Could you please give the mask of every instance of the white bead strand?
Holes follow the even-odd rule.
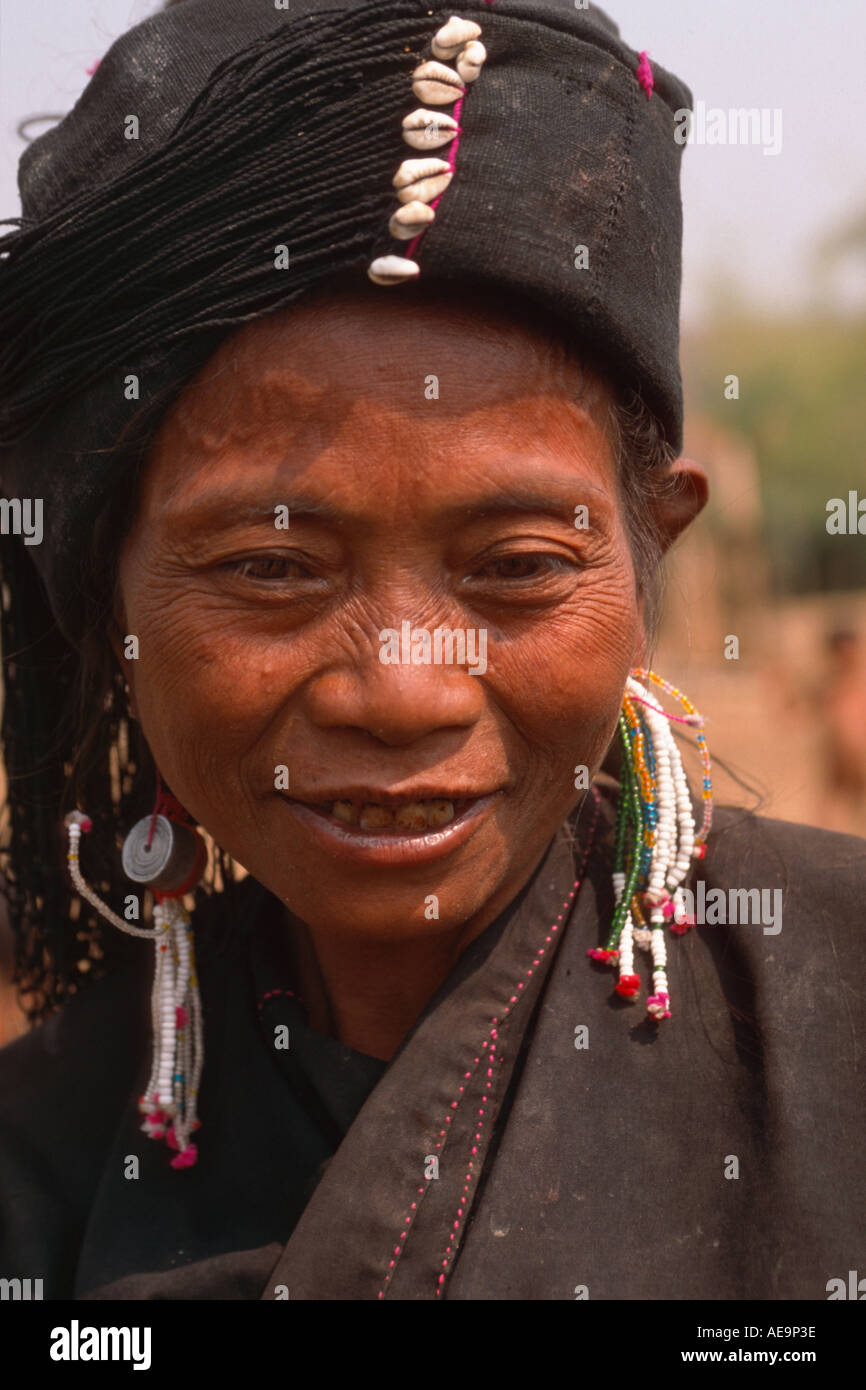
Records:
[[[189,916],[180,897],[165,896],[153,906],[153,929],[138,928],[118,916],[87,884],[79,868],[80,836],[90,830],[92,823],[83,813],[74,810],[65,819],[68,837],[67,863],[75,890],[106,920],[126,934],[151,940],[155,948],[154,978],[151,993],[151,1010],[153,1031],[151,1071],[144,1094],[138,1104],[144,1118],[141,1129],[152,1138],[173,1138],[166,1128],[166,1119],[174,1120],[174,1145],[179,1151],[170,1163],[175,1169],[191,1166],[197,1159],[196,1145],[190,1143],[191,1132],[197,1127],[196,1101],[204,1056],[201,1002],[195,973],[193,940]],[[182,1013],[185,1021],[178,1023]]]

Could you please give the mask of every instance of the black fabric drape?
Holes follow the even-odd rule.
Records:
[[[828,1281],[859,1267],[866,1233],[862,1106],[863,992],[857,971],[866,841],[719,810],[708,857],[692,877],[710,887],[782,889],[782,930],[767,935],[761,925],[699,926],[669,948],[674,1017],[661,1026],[612,995],[613,976],[588,964],[585,950],[603,940],[611,915],[608,804],[603,827],[576,897],[570,898],[588,824],[562,828],[519,900],[470,947],[387,1066],[308,1032],[302,1007],[286,991],[278,938],[268,943],[274,900],[250,880],[247,903],[254,925],[202,980],[208,1041],[198,1167],[179,1173],[168,1168],[165,1148],[141,1136],[135,1100],[145,1078],[147,972],[125,972],[0,1054],[0,1184],[4,1207],[0,1273],[44,1278],[46,1297],[152,1299],[575,1299],[826,1299]],[[337,1150],[295,1089],[299,1066],[335,1124],[350,1121]],[[273,1019],[290,1026],[292,1062],[273,1047]],[[498,1060],[489,1068],[481,1060],[496,1017]],[[129,1154],[140,1156],[140,1177],[123,1177]],[[588,1047],[574,1046],[580,1025],[588,1029]]]

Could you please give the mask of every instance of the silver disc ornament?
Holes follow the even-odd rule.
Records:
[[[206,851],[203,839],[191,828],[158,814],[151,837],[152,816],[147,816],[136,823],[125,837],[122,852],[122,867],[128,878],[163,893],[175,892],[190,881],[198,864],[200,877],[206,861]]]

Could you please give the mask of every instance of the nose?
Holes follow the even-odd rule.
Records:
[[[308,711],[313,723],[319,728],[359,730],[388,746],[404,746],[446,731],[467,730],[481,717],[485,696],[481,681],[464,666],[442,665],[382,664],[376,652],[358,664],[342,664],[322,673],[307,686]]]

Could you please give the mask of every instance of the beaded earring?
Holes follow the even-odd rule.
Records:
[[[144,1118],[141,1128],[150,1138],[163,1140],[176,1153],[170,1164],[175,1169],[190,1167],[197,1161],[197,1147],[190,1137],[199,1127],[196,1111],[198,1090],[204,1059],[202,1013],[196,972],[192,924],[182,898],[200,879],[207,861],[206,845],[184,807],[165,791],[159,777],[154,813],[134,824],[123,844],[122,857],[123,870],[134,883],[149,886],[154,894],[153,929],[139,928],[112,911],[84,880],[79,863],[80,839],[93,827],[90,818],[77,809],[66,816],[69,872],[76,890],[104,919],[127,934],[154,941],[155,963],[152,995],[153,1051],[149,1082],[138,1106]]]
[[[619,735],[623,751],[621,785],[615,826],[613,882],[616,905],[606,945],[586,952],[592,960],[618,968],[617,996],[635,1001],[642,983],[634,967],[634,946],[651,953],[653,990],[647,1001],[647,1013],[657,1020],[671,1017],[664,926],[680,936],[695,924],[687,912],[682,889],[693,859],[704,859],[712,818],[711,762],[701,716],[683,693],[652,671],[638,668],[628,678],[619,720]],[[690,794],[680,754],[670,728],[670,721],[694,727],[704,770],[702,792],[704,809],[701,827],[696,831]],[[642,681],[650,682],[679,701],[685,712],[682,716],[669,714],[654,701]]]

